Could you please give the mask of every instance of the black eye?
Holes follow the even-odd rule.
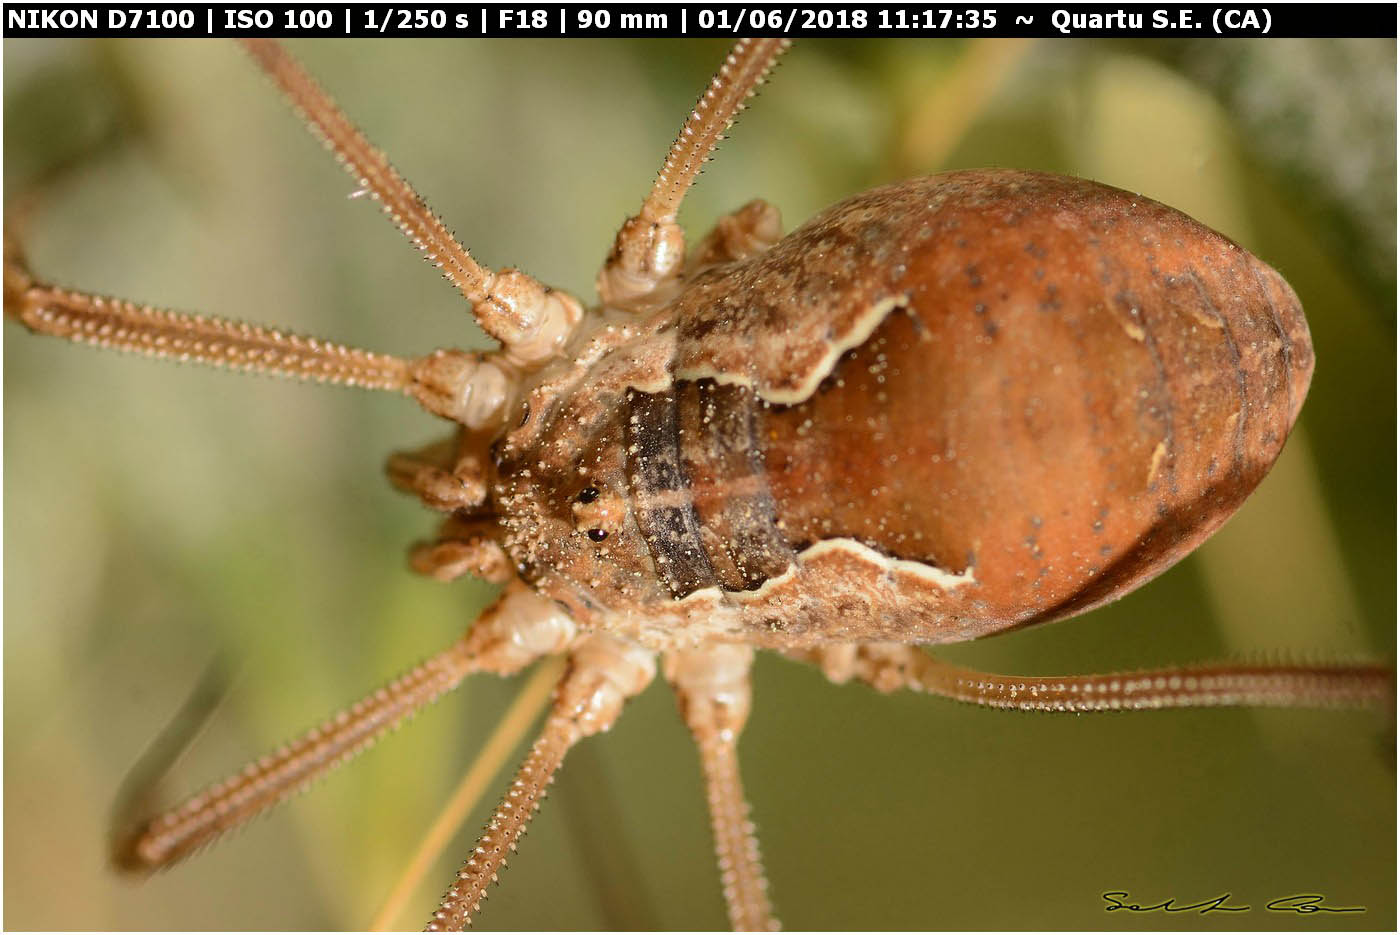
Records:
[[[578,502],[585,504],[591,503],[599,497],[600,493],[596,487],[589,486],[580,491],[577,497]]]
[[[587,536],[594,542],[600,542],[606,539],[608,534],[605,530],[597,528],[587,530]]]

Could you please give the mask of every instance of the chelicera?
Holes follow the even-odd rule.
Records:
[[[410,392],[430,410],[462,425],[454,444],[399,456],[390,466],[395,481],[450,517],[436,552],[450,552],[453,568],[508,582],[504,598],[460,644],[414,674],[422,679],[394,702],[396,720],[472,669],[512,671],[548,652],[570,651],[574,664],[545,737],[525,768],[527,796],[501,813],[497,834],[516,835],[542,789],[533,776],[550,772],[573,741],[610,723],[623,699],[649,681],[658,649],[703,751],[735,925],[759,927],[770,921],[755,849],[745,829],[733,749],[743,722],[752,645],[818,661],[830,675],[1010,706],[1084,708],[1240,703],[1368,703],[1385,694],[1385,674],[1379,667],[1225,667],[1081,679],[986,680],[934,664],[908,643],[958,639],[1084,610],[1137,585],[1193,547],[1236,507],[1275,457],[1300,404],[1308,375],[1306,327],[1277,274],[1173,212],[1080,182],[1016,173],[967,174],[884,189],[845,203],[783,242],[763,205],[735,212],[687,261],[674,220],[675,179],[664,175],[655,200],[625,227],[599,281],[610,312],[601,317],[519,273],[475,272],[413,203],[289,59],[273,47],[256,43],[254,53],[385,202],[443,255],[450,275],[506,349],[499,356],[443,352],[412,362],[357,352],[289,353],[280,336],[162,318],[35,282],[17,258],[7,266],[7,309],[37,329],[235,363]],[[879,423],[890,373],[908,378],[911,349],[932,343],[963,362],[1012,327],[988,309],[1053,315],[1066,297],[994,295],[967,303],[973,327],[934,335],[917,312],[930,288],[982,290],[985,259],[901,280],[938,262],[922,255],[899,267],[888,251],[993,217],[982,237],[1022,236],[1021,222],[1050,204],[1089,238],[1118,222],[1214,251],[1204,270],[1144,271],[1122,256],[1100,269],[1110,303],[1064,326],[1068,347],[1088,337],[1149,349],[1151,311],[1181,295],[1203,328],[1227,332],[1236,314],[1261,331],[1276,359],[1206,367],[1236,381],[1236,414],[1222,458],[1175,450],[1160,347],[1145,356],[1140,384],[1161,395],[1130,415],[1158,428],[1115,470],[1169,493],[1143,505],[1146,531],[1077,551],[1050,507],[1023,510],[993,543],[1026,543],[998,582],[996,552],[954,513],[945,521],[954,538],[925,546],[927,511],[892,509],[919,493],[909,463],[946,465],[953,483],[924,489],[959,493],[963,429],[917,440],[929,450],[890,453],[872,499],[813,508],[812,487],[834,491],[857,472],[805,440],[834,411]],[[172,861],[231,824],[198,806],[156,820],[131,846],[137,861]],[[779,50],[742,43],[718,84],[720,104],[692,128],[698,138],[717,137]],[[469,869],[439,921],[463,923],[498,865],[495,853]],[[1227,290],[1207,275],[1222,269],[1276,315],[1272,339],[1256,308],[1222,309]],[[1014,410],[1034,440],[1045,405],[1023,386]],[[850,293],[836,320],[811,319],[812,298]],[[1087,491],[1094,535],[1123,519]],[[578,488],[581,450],[609,479]],[[238,820],[277,800],[286,789],[275,778]],[[1238,403],[1245,397],[1267,415],[1249,436]],[[335,742],[356,746],[381,728],[365,723]],[[803,257],[840,256],[855,272],[807,264]],[[1003,381],[1037,369],[1028,357],[1008,365]],[[919,215],[947,203],[944,232]],[[986,253],[986,242],[954,235],[953,247]],[[489,502],[505,534],[477,523]],[[284,762],[299,783],[310,779],[292,751]],[[707,152],[679,150],[681,174]],[[742,482],[772,468],[770,490]],[[977,418],[987,410],[948,405],[943,412]],[[756,309],[768,330],[755,336],[746,317]],[[1202,437],[1222,429],[1204,422],[1185,427]],[[762,337],[780,332],[798,337],[781,347]],[[1242,384],[1258,377],[1263,395],[1256,400]],[[878,425],[859,440],[890,440]],[[822,629],[839,616],[840,640]]]

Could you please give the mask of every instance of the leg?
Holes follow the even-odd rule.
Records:
[[[706,89],[672,147],[639,213],[625,221],[597,279],[598,294],[604,305],[643,312],[659,306],[667,297],[668,288],[678,283],[685,254],[684,235],[675,220],[681,201],[719,141],[790,42],[777,39],[742,39],[737,42],[718,73]]]
[[[830,680],[841,683],[853,678],[868,683],[883,693],[906,688],[977,705],[1018,710],[1087,712],[1114,710],[1218,706],[1285,707],[1387,707],[1394,703],[1394,672],[1379,664],[1324,666],[1280,666],[1233,664],[1203,665],[1084,676],[1054,677],[1006,676],[961,668],[932,657],[916,646],[890,643],[840,645],[793,652],[788,655],[817,663]]]
[[[19,247],[7,231],[4,248],[4,309],[6,317],[14,318],[35,333],[167,359],[190,360],[229,368],[381,390],[402,391],[409,385],[412,361],[235,321],[175,312],[57,287],[36,280],[29,271]]]
[[[497,878],[539,806],[567,752],[579,739],[607,730],[617,718],[625,701],[645,688],[655,674],[653,654],[600,633],[582,639],[570,655],[570,666],[557,689],[553,707],[539,736],[478,843],[426,927],[428,931],[464,930],[485,897],[487,888]]]
[[[30,273],[19,247],[7,231],[4,244],[4,314],[38,334],[175,361],[190,361],[237,370],[407,394],[432,413],[477,430],[499,426],[516,371],[515,365],[488,355],[443,349],[420,359],[401,358],[234,320],[173,311],[55,286],[39,281]]]
[[[268,39],[252,39],[243,41],[246,50],[280,88],[296,110],[347,171],[413,243],[471,303],[480,326],[503,342],[506,352],[519,366],[536,366],[554,355],[581,319],[582,307],[572,297],[547,287],[517,269],[495,273],[477,263],[379,150],[351,123],[334,102],[281,45]]]
[[[583,317],[583,308],[573,297],[547,287],[516,269],[496,273],[478,265],[378,150],[373,147],[285,50],[269,40],[247,40],[244,45],[353,177],[472,304],[480,325],[505,345],[499,353],[481,354],[445,349],[413,361],[232,320],[180,313],[49,285],[35,280],[7,229],[4,248],[4,312],[37,333],[174,360],[189,360],[241,370],[408,393],[429,411],[475,430],[498,429],[522,372],[537,368],[559,353]]]
[[[547,706],[564,666],[564,658],[553,658],[537,666],[472,762],[456,788],[432,823],[411,859],[403,870],[369,925],[369,931],[390,931],[423,878],[462,827],[479,798]]]
[[[443,694],[455,688],[466,675],[484,670],[509,675],[545,655],[561,651],[575,636],[574,624],[553,605],[520,585],[504,594],[460,640],[399,678],[285,746],[131,831],[117,829],[114,862],[124,870],[147,871],[169,866],[294,794],[358,753]]]
[[[684,718],[698,745],[723,889],[731,927],[737,931],[777,931],[754,827],[750,820],[738,769],[737,740],[749,713],[751,696],[749,673],[754,651],[749,647],[722,645],[712,649],[670,653],[665,657],[665,671],[676,692]]]

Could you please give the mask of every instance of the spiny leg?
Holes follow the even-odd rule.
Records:
[[[545,795],[568,750],[581,739],[611,728],[626,700],[640,692],[655,675],[655,663],[651,652],[600,633],[583,639],[570,654],[570,666],[557,689],[553,706],[539,735],[479,841],[427,925],[427,931],[454,931],[464,929],[478,910],[490,883],[495,882]]]
[[[379,150],[373,146],[284,48],[270,39],[243,39],[244,47],[280,88],[295,109],[359,185],[373,197],[404,234],[434,263],[472,306],[481,326],[505,345],[505,351],[514,364],[526,368],[536,366],[557,353],[582,317],[582,307],[572,297],[547,287],[517,269],[495,272],[477,263]]]
[[[560,352],[584,314],[578,302],[515,269],[495,273],[475,263],[381,154],[364,139],[320,88],[280,46],[267,40],[248,40],[248,49],[352,174],[373,195],[417,245],[442,267],[447,278],[473,302],[479,323],[505,345],[500,353],[481,354],[448,349],[410,360],[228,319],[175,312],[43,283],[30,273],[17,242],[6,229],[4,243],[4,313],[37,333],[174,360],[199,362],[255,372],[407,393],[429,411],[478,431],[499,429],[522,372],[536,368]]]
[[[561,651],[575,637],[575,625],[553,605],[518,583],[489,608],[464,637],[402,676],[269,755],[132,830],[118,829],[114,845],[114,861],[122,870],[148,871],[171,865],[303,789],[372,744],[474,672],[514,673],[540,657]]]
[[[499,422],[508,393],[508,378],[484,354],[442,349],[422,358],[410,359],[353,348],[333,342],[228,319],[172,311],[47,284],[31,275],[16,241],[6,232],[4,242],[4,313],[35,333],[180,362],[193,362],[302,380],[405,393],[434,414],[477,429]]]
[[[383,152],[373,146],[342,112],[326,92],[302,68],[279,43],[264,39],[242,40],[246,50],[281,89],[294,108],[337,159],[413,243],[472,304],[482,301],[491,272],[478,264],[387,159]]]
[[[682,714],[697,744],[703,772],[719,870],[731,927],[737,931],[775,931],[779,927],[770,903],[757,840],[740,779],[736,744],[750,710],[751,694],[749,675],[754,652],[749,646],[723,645],[711,649],[675,652],[664,657],[664,673],[675,689]]]
[[[160,358],[201,363],[294,378],[384,390],[404,391],[412,384],[413,361],[227,319],[180,313],[49,285],[35,279],[28,270],[17,244],[6,232],[4,255],[4,313],[36,333]]]
[[[932,657],[918,647],[892,643],[846,644],[792,652],[788,655],[817,663],[831,681],[861,680],[884,692],[907,688],[977,705],[1018,710],[1084,712],[1121,710],[1221,706],[1335,708],[1384,708],[1394,705],[1394,671],[1381,664],[1331,665],[1268,665],[1221,663],[1104,674],[1057,677],[1010,676],[969,670]]]
[[[563,671],[565,658],[557,657],[539,664],[474,758],[469,768],[435,819],[370,924],[369,931],[389,931],[430,868],[450,843],[489,784],[550,702],[550,696]]]
[[[666,299],[666,286],[676,283],[685,259],[685,237],[675,220],[682,200],[711,153],[781,55],[790,45],[789,39],[740,39],[700,98],[672,146],[655,181],[638,214],[625,221],[597,278],[597,290],[604,305],[644,312],[659,305]]]

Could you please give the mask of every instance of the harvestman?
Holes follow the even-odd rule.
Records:
[[[5,311],[36,332],[158,356],[403,393],[458,427],[452,440],[390,459],[390,480],[446,516],[436,541],[414,551],[415,569],[446,581],[469,573],[505,587],[498,601],[452,646],[301,738],[140,827],[120,855],[127,866],[148,870],[173,863],[303,787],[475,672],[515,673],[545,657],[567,653],[568,665],[539,738],[428,928],[457,929],[469,923],[573,743],[606,729],[662,665],[699,749],[726,902],[735,928],[768,929],[775,923],[739,777],[736,748],[749,708],[748,674],[756,646],[817,663],[833,681],[862,680],[885,692],[904,687],[991,707],[1067,711],[1223,705],[1375,705],[1390,697],[1390,672],[1382,666],[1209,666],[1063,678],[997,676],[953,667],[911,645],[964,639],[1082,611],[1125,593],[1184,555],[1232,513],[1276,457],[1305,393],[1312,355],[1296,300],[1273,271],[1180,214],[1089,183],[1011,172],[964,173],[888,187],[843,203],[783,240],[774,209],[756,201],[728,216],[689,254],[676,217],[683,196],[717,143],[788,44],[781,40],[740,40],[686,123],[640,211],[624,224],[598,278],[600,306],[593,309],[519,271],[482,268],[294,61],[274,42],[251,39],[244,44],[349,172],[461,294],[501,349],[483,353],[441,350],[417,359],[396,358],[230,321],[172,313],[47,285],[33,278],[11,239],[5,239]],[[952,557],[912,540],[948,535],[918,513],[838,521],[795,480],[804,444],[770,447],[790,413],[885,404],[886,359],[928,341],[923,293],[889,254],[933,239],[931,205],[972,230],[979,212],[998,218],[1018,196],[1030,208],[1055,206],[1060,227],[1144,224],[1217,259],[1220,268],[1188,275],[1108,267],[1137,290],[1185,290],[1203,328],[1226,331],[1251,309],[1224,309],[1225,280],[1244,274],[1274,314],[1284,396],[1252,385],[1279,376],[1275,364],[1234,353],[1239,410],[1259,408],[1249,437],[1242,415],[1228,421],[1237,461],[1222,473],[1173,439],[1202,427],[1183,414],[1143,451],[1144,486],[1164,498],[1130,547],[1092,559],[1050,514],[1027,513],[1035,534],[998,580],[997,551],[980,538]],[[1107,333],[1169,359],[1171,335],[1152,335],[1151,306],[1128,301]],[[990,321],[985,303],[967,302],[989,344],[1008,323]],[[946,295],[986,285],[975,263]],[[835,480],[864,481],[856,469],[820,464]],[[931,277],[937,261],[922,253],[906,263]],[[851,513],[884,511],[874,500],[848,504]],[[979,236],[1000,237],[1008,226],[991,220]],[[1104,508],[1093,531],[1121,521]],[[882,548],[887,522],[901,547]],[[754,481],[772,473],[773,491]]]

